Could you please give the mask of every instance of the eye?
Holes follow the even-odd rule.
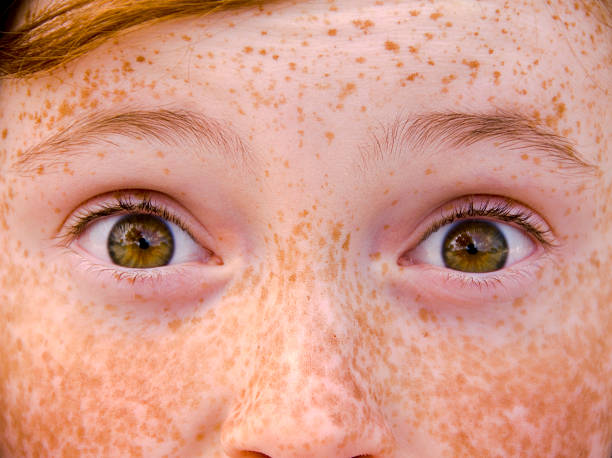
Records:
[[[197,243],[188,232],[175,223],[169,220],[168,212],[155,208],[149,202],[148,209],[156,213],[127,212],[119,208],[116,214],[108,216],[96,216],[113,211],[113,207],[87,213],[78,224],[85,226],[78,230],[73,242],[76,248],[85,252],[105,264],[111,264],[128,269],[151,269],[168,265],[192,262],[207,262],[211,257],[212,253]],[[154,213],[166,214],[162,216]]]
[[[409,255],[410,261],[414,263],[423,263],[469,273],[485,273],[497,271],[516,263],[529,256],[535,249],[535,245],[531,238],[523,230],[506,223],[482,219],[465,219],[443,225],[423,240]]]

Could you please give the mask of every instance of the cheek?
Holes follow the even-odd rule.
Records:
[[[120,450],[124,453],[151,452],[150,445],[171,454],[170,441],[178,441],[185,434],[196,434],[192,430],[184,431],[188,421],[201,437],[222,419],[227,399],[226,388],[231,344],[222,330],[234,326],[208,310],[184,320],[162,314],[155,320],[143,321],[133,309],[123,308],[118,304],[84,304],[75,299],[64,273],[33,268],[41,260],[31,258],[2,264],[3,291],[7,292],[0,308],[0,421],[0,446],[5,446],[11,456],[19,456],[19,452],[33,455],[60,454],[85,447],[93,455],[108,455]]]
[[[479,336],[468,336],[448,327],[433,329],[426,338],[408,348],[396,366],[403,368],[397,385],[404,402],[394,408],[397,416],[413,415],[405,420],[413,428],[430,430],[433,440],[449,445],[453,456],[477,456],[482,449],[499,450],[503,456],[517,456],[523,453],[540,456],[563,454],[570,456],[585,456],[607,450],[612,434],[612,338],[609,332],[612,321],[612,288],[606,278],[609,268],[595,262],[562,268],[563,286],[540,288],[539,301],[525,302],[521,307],[546,311],[542,315],[518,314],[512,332],[501,342],[498,334],[506,330],[481,329]]]

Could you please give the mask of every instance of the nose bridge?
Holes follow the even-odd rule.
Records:
[[[390,439],[383,415],[372,394],[374,383],[364,379],[365,370],[357,368],[356,356],[362,344],[348,297],[337,285],[341,271],[342,245],[341,236],[336,233],[331,239],[341,241],[337,248],[320,239],[298,239],[299,229],[285,240],[275,237],[274,242],[276,250],[269,264],[274,265],[262,287],[268,291],[260,316],[259,331],[252,334],[250,346],[252,369],[249,379],[245,382],[222,431],[223,444],[230,455],[237,456],[248,450],[275,457],[313,456],[348,457],[380,453],[381,446]]]

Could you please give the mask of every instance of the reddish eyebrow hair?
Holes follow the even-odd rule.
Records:
[[[139,139],[152,139],[160,143],[173,146],[182,145],[195,148],[195,153],[205,150],[217,150],[231,162],[247,167],[252,161],[251,153],[245,142],[231,129],[219,121],[201,114],[185,110],[175,110],[162,109],[149,111],[145,110],[118,112],[96,112],[76,121],[50,137],[25,151],[12,166],[14,172],[27,175],[42,171],[64,163],[69,157],[81,154],[84,147],[97,143],[113,143],[112,136],[123,136]]]
[[[488,140],[501,149],[522,154],[528,153],[546,160],[551,160],[558,165],[556,172],[567,174],[577,174],[594,177],[600,171],[598,167],[585,161],[568,139],[547,130],[535,120],[516,112],[498,112],[490,114],[455,112],[434,112],[398,118],[387,124],[381,123],[378,130],[373,132],[368,143],[360,147],[362,164],[362,168],[366,169],[374,163],[402,158],[408,153],[430,151],[444,147],[458,148],[470,146]]]

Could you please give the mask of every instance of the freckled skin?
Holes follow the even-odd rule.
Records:
[[[513,7],[514,2],[445,2],[389,4],[369,0],[311,1],[160,24],[126,35],[46,77],[2,82],[0,106],[0,375],[0,456],[124,456],[239,457],[253,451],[273,457],[351,457],[528,456],[609,457],[612,441],[612,165],[610,31],[572,3],[535,1]],[[460,301],[456,284],[435,288],[423,280],[411,285],[397,259],[416,244],[415,228],[441,204],[467,194],[507,195],[535,209],[550,226],[560,246],[541,258],[535,274],[505,279],[504,287]],[[91,197],[120,189],[150,189],[167,195],[207,229],[211,250],[224,261],[181,279],[180,287],[160,278],[157,295],[138,283],[118,282],[74,260],[77,255],[55,245],[53,237],[69,215]],[[581,177],[550,174],[559,164],[537,163],[535,154],[496,154],[493,143],[458,151],[420,152],[364,169],[360,149],[380,124],[406,112],[517,109],[568,138],[604,172],[588,183]],[[94,109],[180,107],[223,120],[249,142],[253,163],[232,167],[215,155],[195,159],[168,145],[123,139],[91,148],[88,158],[68,157],[30,177],[9,171],[21,152]]]

